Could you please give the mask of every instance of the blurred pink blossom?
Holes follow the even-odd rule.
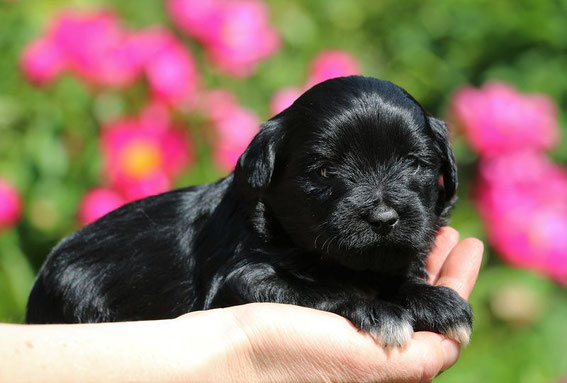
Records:
[[[269,25],[269,12],[267,7],[261,0],[237,0],[233,1],[217,0],[198,1],[194,0],[169,0],[168,9],[173,21],[188,34],[198,40],[204,45],[211,60],[223,71],[234,76],[248,76],[254,72],[258,63],[277,51],[280,45],[280,39],[275,29]]]
[[[211,35],[207,45],[212,61],[217,64],[219,68],[235,76],[246,76],[251,74],[255,71],[257,63],[274,53],[278,50],[280,43],[279,35],[269,24],[268,10],[265,4],[257,0],[242,0],[224,4],[223,17],[214,34]]]
[[[22,55],[21,65],[24,72],[33,82],[41,85],[54,79],[66,66],[65,58],[54,43],[49,39],[41,38],[34,41],[26,47]]]
[[[337,50],[328,50],[320,53],[316,56],[311,65],[307,82],[307,89],[318,83],[332,78],[360,74],[360,65],[357,59],[353,56],[345,52]]]
[[[101,136],[101,147],[105,160],[105,175],[114,186],[129,200],[136,199],[166,191],[170,188],[172,178],[180,174],[183,169],[192,159],[192,150],[185,132],[171,127],[163,114],[155,108],[144,111],[140,118],[129,118],[113,122],[104,127]]]
[[[217,90],[209,93],[205,107],[209,115],[216,134],[214,144],[214,157],[217,164],[223,169],[228,171],[233,169],[237,161],[259,129],[260,121],[258,117],[252,112],[240,106],[233,95],[223,90]]]
[[[552,147],[558,142],[559,132],[556,106],[550,98],[541,94],[521,94],[509,85],[501,83],[488,83],[480,89],[468,87],[459,90],[453,97],[452,108],[453,114],[462,127],[469,142],[478,153],[484,155],[493,155],[528,149],[548,149]]]
[[[84,196],[79,208],[79,219],[82,225],[86,225],[96,220],[123,205],[127,201],[118,192],[111,189],[103,188],[96,188],[91,190]]]
[[[22,67],[26,75],[35,82],[42,84],[50,81],[63,70],[68,70],[80,76],[92,84],[106,86],[127,86],[146,73],[153,98],[172,105],[189,105],[194,99],[198,81],[196,67],[192,56],[173,34],[164,29],[152,28],[135,32],[127,31],[120,26],[117,16],[109,11],[90,12],[66,11],[55,18],[46,35],[30,43],[22,55]]]
[[[147,129],[156,131],[160,131],[164,132],[170,128],[171,122],[170,115],[170,111],[167,105],[157,100],[153,100],[153,101],[149,103],[140,111],[140,115],[138,121],[140,125]]]
[[[524,151],[507,155],[481,159],[479,181],[477,185],[477,204],[487,229],[487,233],[492,244],[499,254],[507,261],[516,266],[532,269],[546,274],[563,284],[567,284],[567,171],[549,161],[545,155],[532,151]]]
[[[189,35],[202,42],[208,42],[218,29],[224,13],[224,5],[225,1],[219,0],[168,0],[166,5],[168,12],[174,23]]]
[[[172,189],[172,179],[163,171],[156,171],[149,174],[145,177],[133,180],[126,180],[122,179],[121,182],[116,185],[119,190],[125,197],[128,201],[138,200],[146,197],[162,193]]]
[[[296,87],[285,87],[276,92],[272,97],[270,104],[270,114],[275,115],[286,109],[293,104],[293,103],[302,93],[300,89]]]
[[[168,42],[159,48],[155,52],[148,61],[146,70],[150,87],[153,95],[156,99],[172,105],[184,105],[188,106],[192,104],[196,95],[197,85],[197,73],[195,64],[192,58],[184,47],[174,39],[170,38]]]
[[[17,224],[21,216],[22,206],[22,202],[19,194],[15,187],[7,181],[0,178],[0,230],[10,228]]]
[[[121,29],[116,15],[108,11],[102,12],[77,12],[67,11],[58,16],[53,22],[47,36],[52,42],[63,54],[69,68],[94,84],[111,85],[124,85],[130,83],[141,71],[143,63],[129,60],[117,60],[121,55],[121,51],[127,38],[126,32]]]

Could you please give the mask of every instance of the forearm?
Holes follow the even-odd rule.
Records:
[[[166,381],[226,381],[229,377],[221,375],[229,371],[238,371],[238,366],[229,366],[233,359],[227,358],[228,353],[245,352],[246,343],[244,335],[230,320],[230,315],[215,315],[208,312],[191,314],[186,320],[171,320],[93,324],[65,325],[0,325],[0,361],[0,382],[32,381],[53,382],[83,382]]]

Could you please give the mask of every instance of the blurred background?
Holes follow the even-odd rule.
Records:
[[[306,88],[328,78],[357,73],[389,80],[405,88],[431,113],[449,122],[460,176],[459,200],[451,223],[463,236],[479,236],[487,245],[484,264],[471,302],[476,314],[473,338],[457,366],[440,376],[439,382],[558,382],[567,379],[567,151],[565,108],[567,101],[567,0],[532,0],[502,1],[483,0],[407,1],[293,0],[145,0],[100,1],[6,0],[0,4],[0,228],[0,321],[22,322],[32,280],[52,247],[64,236],[126,202],[180,186],[213,181],[228,173],[262,122],[289,105]]]

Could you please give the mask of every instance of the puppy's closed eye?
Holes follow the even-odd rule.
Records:
[[[403,159],[408,166],[413,169],[416,174],[424,170],[432,170],[435,166],[434,162],[429,158],[421,155],[410,153]]]
[[[410,154],[405,157],[405,161],[408,165],[410,168],[414,169],[415,173],[419,171],[422,163],[422,161],[418,156],[413,154]]]

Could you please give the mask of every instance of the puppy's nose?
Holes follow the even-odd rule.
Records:
[[[383,235],[389,233],[398,222],[399,218],[398,214],[393,208],[385,206],[381,206],[373,211],[368,217],[368,221],[375,232]]]

